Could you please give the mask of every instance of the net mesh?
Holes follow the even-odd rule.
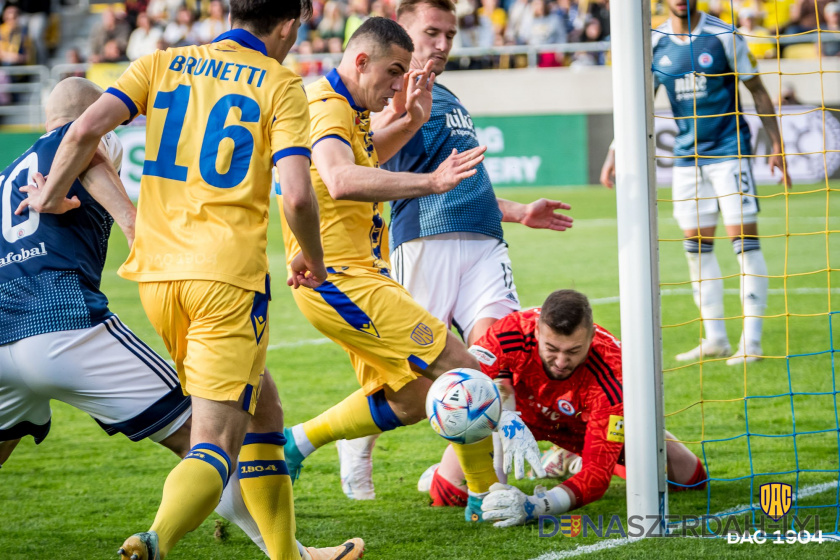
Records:
[[[657,176],[663,187],[658,192],[666,428],[702,460],[708,476],[702,491],[671,494],[671,513],[704,514],[721,522],[734,517],[761,527],[770,522],[771,494],[762,497],[762,484],[783,483],[793,487],[789,511],[779,522],[784,528],[837,535],[840,506],[840,416],[837,405],[836,350],[840,345],[840,284],[837,279],[840,240],[838,191],[840,160],[840,56],[840,31],[832,14],[825,15],[825,2],[815,1],[795,12],[792,0],[723,1],[716,5],[702,2],[679,25],[671,24],[664,4],[654,1],[652,69],[660,91],[656,106]],[[762,282],[766,282],[766,309],[761,307]],[[714,9],[721,18],[699,15]],[[760,344],[749,339],[761,331]],[[705,351],[690,355],[702,343]],[[743,360],[730,359],[741,352]]]

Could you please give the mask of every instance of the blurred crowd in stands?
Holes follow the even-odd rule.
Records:
[[[62,5],[77,0],[0,0],[2,19],[0,26],[0,64],[5,66],[70,62],[120,62],[133,60],[157,49],[209,42],[229,28],[227,0],[126,0],[120,3],[90,0],[92,18],[96,19],[90,32],[87,48],[59,48],[61,27],[58,16]],[[456,10],[459,27],[455,48],[488,48],[513,45],[541,47],[566,43],[598,43],[609,40],[610,28],[609,9],[611,0],[456,0]],[[840,38],[840,5],[837,1],[817,0],[699,0],[699,8],[735,25],[748,41],[750,48],[757,58],[776,58],[780,48],[782,57],[801,58],[840,55],[840,42],[805,43],[781,46],[776,39],[777,34],[806,36],[818,29]],[[308,56],[320,53],[340,54],[349,37],[366,18],[373,16],[395,17],[398,0],[314,0],[313,17],[301,26],[297,44],[289,61],[302,75],[317,75],[328,71],[337,59]],[[554,52],[551,48],[537,48],[536,62],[541,67],[602,65],[609,63],[609,51],[576,49],[563,53]],[[462,69],[523,66],[529,64],[525,55],[472,54],[468,57],[454,58],[450,63],[450,69]],[[667,17],[666,0],[651,0],[654,27]]]

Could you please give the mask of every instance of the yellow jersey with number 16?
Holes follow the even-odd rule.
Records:
[[[148,282],[193,279],[219,281],[263,293],[268,266],[266,248],[273,163],[288,155],[310,156],[308,103],[299,77],[267,55],[263,42],[243,29],[233,29],[209,44],[158,51],[135,61],[107,92],[123,100],[133,117],[140,113],[147,116],[146,147],[137,217],[135,243],[119,274],[128,279]]]

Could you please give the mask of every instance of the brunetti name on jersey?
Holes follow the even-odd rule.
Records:
[[[0,257],[0,267],[4,267],[11,264],[17,264],[32,258],[48,255],[44,242],[41,242],[39,245],[30,249],[21,248],[18,252],[10,252],[4,257]]]

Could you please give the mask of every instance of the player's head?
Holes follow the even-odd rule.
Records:
[[[555,380],[567,379],[586,359],[594,333],[594,325],[591,307],[586,296],[574,290],[561,290],[551,293],[542,306],[535,334],[538,342],[538,349],[546,375]]]
[[[410,67],[413,44],[405,30],[392,20],[380,17],[372,17],[367,20],[357,29],[348,42],[341,64],[342,71],[352,74],[357,87],[353,93],[354,101],[360,106],[375,112],[381,111],[396,92],[401,91],[403,84],[403,77]]]
[[[264,41],[268,55],[282,62],[295,42],[301,19],[307,19],[312,13],[312,0],[304,0],[280,1],[275,0],[230,0],[230,18],[232,27],[245,29]]]
[[[691,17],[693,26],[694,23],[694,16],[697,12],[696,8],[697,4],[697,0],[667,0],[667,2],[670,12],[674,15],[682,19]]]
[[[76,119],[103,94],[103,89],[87,79],[76,77],[69,77],[57,83],[49,96],[45,106],[46,124],[46,129],[51,130]]]
[[[414,67],[423,68],[429,60],[433,60],[433,71],[438,75],[443,71],[453,44],[453,40],[457,31],[457,21],[455,13],[455,3],[451,0],[404,0],[400,3],[397,13],[397,20],[406,30],[414,43],[415,49],[413,56]]]

